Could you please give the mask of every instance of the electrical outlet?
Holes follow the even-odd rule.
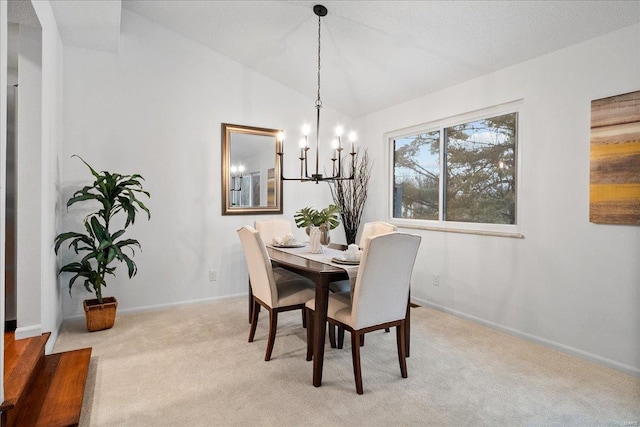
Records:
[[[210,270],[209,273],[209,281],[217,281],[218,279],[218,271],[216,270]]]
[[[440,284],[440,275],[438,273],[434,273],[433,276],[433,286],[439,286]]]

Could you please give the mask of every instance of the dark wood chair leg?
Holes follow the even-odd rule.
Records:
[[[303,328],[307,328],[307,323],[306,318],[305,309],[304,307],[301,311],[302,317],[302,324]]]
[[[338,349],[342,349],[343,348],[344,338],[344,329],[340,327],[338,327],[338,340],[337,347]]]
[[[253,342],[258,320],[258,315],[259,311],[257,306],[259,306],[259,304],[253,297],[252,299],[252,307],[251,311],[252,315],[250,331],[248,342]]]
[[[401,374],[402,378],[407,378],[407,370],[405,354],[405,331],[404,329],[405,325],[405,321],[402,321],[396,328],[397,341],[398,355]]]
[[[356,331],[351,331],[351,336],[352,354],[354,375],[356,387],[357,394],[363,394],[363,388],[361,371],[360,356],[360,339],[361,335]]]
[[[273,310],[274,309],[269,309],[269,317],[270,321],[268,342],[265,357],[265,361],[269,361],[271,357],[272,352],[274,345],[275,337],[277,326],[277,319],[278,315],[277,311]]]
[[[405,337],[405,356],[408,357],[410,356],[410,304],[411,306],[410,299],[410,295],[408,300],[406,313],[404,329]]]
[[[390,332],[390,328],[385,328],[385,332],[388,333]]]
[[[360,334],[360,338],[359,340],[360,346],[364,346],[364,334]]]
[[[306,321],[309,326],[307,329],[307,351],[306,360],[311,361],[313,357],[313,326],[312,328],[313,322],[313,312],[311,309],[304,307],[303,312],[305,313]]]
[[[249,323],[253,322],[252,321],[253,311],[254,306],[253,303],[254,302],[250,279],[248,282],[248,289],[249,313]]]
[[[336,326],[330,323],[328,323],[329,333],[329,337],[331,348],[336,348],[336,331],[335,333]]]

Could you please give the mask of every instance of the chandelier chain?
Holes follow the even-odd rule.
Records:
[[[317,81],[318,79],[317,90],[317,95],[316,106],[320,108],[322,104],[320,96],[320,90],[321,82],[320,78],[321,66],[321,16],[318,16],[318,59],[317,57],[318,66]]]

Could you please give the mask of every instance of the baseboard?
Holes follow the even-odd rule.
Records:
[[[593,363],[617,370],[629,375],[640,378],[640,369],[578,349],[550,340],[495,323],[484,319],[442,306],[419,298],[411,297],[412,301],[416,301],[421,305],[429,307],[452,315],[490,328],[549,348],[575,356]]]
[[[15,340],[39,336],[42,334],[42,328],[40,324],[24,327],[20,327],[16,328],[15,333]]]
[[[247,295],[246,291],[245,293],[199,299],[170,303],[135,307],[124,309],[118,308],[118,313],[123,314],[130,314],[174,308],[182,306],[202,304],[217,301],[225,300]],[[85,319],[84,315],[65,317],[64,320],[70,320]]]
[[[247,294],[245,293],[241,294],[238,294],[214,297],[184,301],[172,303],[161,304],[130,308],[118,311],[124,314],[129,313],[136,313],[150,311],[160,310],[169,308],[173,308],[183,306],[201,304],[235,298]]]
[[[49,355],[53,353],[53,349],[57,341],[57,339],[59,335],[62,328],[63,323],[63,319],[61,317],[58,323],[57,323],[55,328],[51,331],[50,332],[51,334],[45,348],[45,354]]]

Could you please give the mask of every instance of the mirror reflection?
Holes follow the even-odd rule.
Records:
[[[277,136],[280,131],[273,129],[227,124],[222,123],[222,156],[223,186],[222,193],[223,215],[238,214],[261,214],[282,213],[282,187],[280,179],[279,160],[276,154],[279,142]]]

